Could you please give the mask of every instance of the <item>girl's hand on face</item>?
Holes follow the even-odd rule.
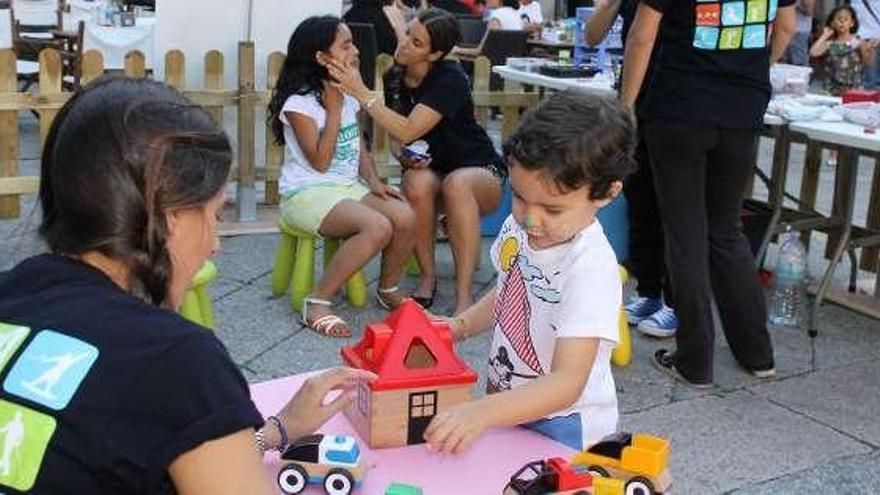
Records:
[[[337,413],[353,401],[356,396],[357,385],[359,381],[371,382],[378,377],[374,374],[364,370],[342,367],[337,367],[321,374],[308,378],[301,387],[277,415],[289,433],[289,441],[292,442],[303,436],[311,434]],[[333,391],[341,391],[338,396],[327,402],[327,395]]]
[[[834,36],[835,32],[831,27],[825,26],[823,29],[822,38],[827,39],[828,39]]]
[[[471,401],[460,404],[449,410],[436,415],[427,428],[424,436],[429,449],[441,453],[462,454],[487,428],[485,421],[485,411],[481,411],[476,402]]]

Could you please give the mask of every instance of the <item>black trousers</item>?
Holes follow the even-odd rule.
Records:
[[[627,264],[629,269],[637,280],[637,292],[641,297],[657,298],[667,292],[664,287],[666,276],[664,257],[664,235],[653,182],[650,160],[644,137],[644,124],[640,122],[635,157],[637,170],[627,178],[623,192],[628,203],[629,243],[629,258]],[[670,294],[666,294],[668,303],[671,304]]]
[[[691,381],[713,380],[713,357],[715,334],[711,305],[713,297],[718,308],[725,336],[736,360],[746,369],[765,369],[773,366],[772,347],[766,324],[766,305],[763,292],[757,281],[757,271],[748,242],[742,231],[740,216],[745,187],[752,170],[752,161],[758,142],[758,131],[750,129],[725,129],[661,121],[646,123],[646,137],[666,243],[666,263],[679,322],[676,338],[676,369]]]

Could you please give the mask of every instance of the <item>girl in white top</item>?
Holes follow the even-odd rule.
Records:
[[[356,67],[358,63],[358,52],[349,29],[339,18],[332,16],[316,16],[305,20],[296,28],[289,41],[287,55],[269,106],[269,120],[277,143],[285,145],[285,157],[279,185],[282,196],[281,217],[288,226],[307,233],[344,240],[309,297],[305,298],[302,310],[302,321],[315,332],[335,337],[348,337],[351,333],[348,324],[332,312],[330,302],[344,282],[381,250],[383,254],[376,299],[383,308],[392,309],[404,300],[397,288],[405,259],[412,250],[414,214],[399,192],[381,182],[358,126],[359,105],[354,98],[345,96],[329,82],[327,71],[319,62],[331,59]]]
[[[519,0],[489,0],[488,5],[491,10],[488,17],[488,29],[515,30],[522,30],[526,27],[519,9]]]

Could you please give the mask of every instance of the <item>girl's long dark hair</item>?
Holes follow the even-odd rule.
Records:
[[[418,20],[427,30],[430,38],[431,48],[431,54],[438,51],[442,53],[441,59],[450,53],[461,37],[458,21],[453,15],[444,10],[436,8],[430,8],[418,14]],[[404,90],[403,83],[403,78],[405,74],[405,67],[395,63],[383,76],[386,100],[388,107],[403,114],[402,95]]]
[[[853,25],[850,30],[850,34],[855,34],[858,32],[860,24],[855,9],[849,4],[842,4],[834,8],[828,15],[825,20],[824,27],[832,28],[833,21],[838,12],[846,9],[849,13],[853,22]]]
[[[52,252],[75,256],[95,250],[128,266],[132,293],[155,305],[166,305],[173,265],[166,247],[167,238],[166,211],[202,207],[225,186],[232,160],[232,151],[227,137],[204,109],[191,103],[175,90],[161,83],[140,79],[105,76],[76,94],[62,107],[52,125],[43,148],[39,197],[43,215],[39,231]]]
[[[342,22],[340,18],[330,15],[310,17],[299,24],[290,37],[284,64],[279,76],[268,107],[267,117],[277,145],[284,145],[283,124],[278,118],[288,97],[294,94],[307,94],[314,91],[318,100],[322,105],[323,89],[322,82],[329,77],[327,69],[316,62],[316,55],[319,51],[328,52],[336,37],[338,27]]]

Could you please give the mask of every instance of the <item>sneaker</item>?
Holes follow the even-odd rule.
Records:
[[[664,304],[661,298],[647,298],[638,296],[633,298],[624,308],[626,314],[627,320],[630,325],[637,325],[643,320],[647,318],[662,308]]]
[[[694,388],[703,390],[711,388],[713,385],[711,381],[703,382],[694,382],[683,376],[675,367],[675,356],[674,352],[665,349],[661,349],[655,352],[652,362],[656,368],[671,377]]]
[[[766,379],[768,378],[772,378],[776,376],[776,372],[774,366],[766,369],[760,369],[749,370],[752,375],[758,378]]]
[[[663,304],[660,309],[638,323],[637,328],[643,334],[659,338],[666,338],[674,336],[676,332],[678,323],[677,317],[673,309]]]

